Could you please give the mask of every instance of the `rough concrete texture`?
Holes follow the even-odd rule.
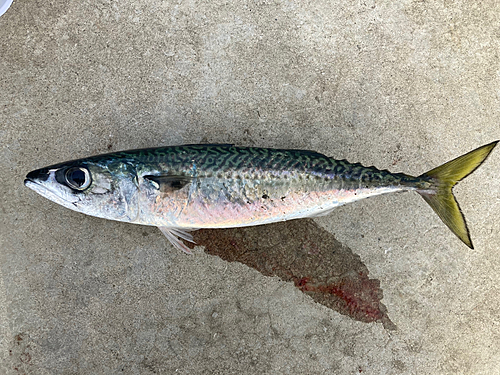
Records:
[[[335,157],[416,175],[481,145],[500,138],[500,3],[493,1],[241,1],[16,1],[0,21],[0,372],[8,374],[88,374],[113,373],[142,374],[500,374],[500,221],[499,148],[480,169],[455,188],[476,248],[471,251],[450,232],[417,194],[382,196],[343,207],[314,221],[345,245],[379,283],[388,315],[397,328],[389,331],[379,322],[363,322],[316,302],[291,281],[265,275],[239,262],[227,262],[196,247],[194,257],[175,251],[157,229],[87,217],[51,203],[23,186],[23,177],[30,170],[61,161],[109,151],[174,144],[211,142],[270,147],[313,149]],[[272,244],[280,234],[267,230],[261,233]]]

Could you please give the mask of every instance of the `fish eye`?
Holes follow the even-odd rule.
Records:
[[[87,169],[79,167],[74,167],[67,170],[65,174],[65,178],[68,185],[72,188],[78,190],[83,190],[90,186],[91,180],[90,175]]]

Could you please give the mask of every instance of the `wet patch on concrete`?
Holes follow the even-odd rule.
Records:
[[[218,256],[229,262],[239,262],[255,269],[267,276],[277,276],[286,281],[293,282],[295,286],[319,303],[356,320],[364,322],[381,322],[386,329],[393,330],[397,328],[389,319],[386,308],[381,302],[383,296],[379,280],[368,278],[369,271],[358,255],[354,254],[351,249],[337,241],[333,235],[321,228],[311,218],[261,226],[220,230],[201,230],[194,233],[194,239],[198,245],[205,246],[205,253]],[[187,246],[194,247],[193,243]]]

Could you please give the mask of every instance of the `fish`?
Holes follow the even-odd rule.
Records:
[[[56,164],[29,172],[24,181],[25,186],[46,198],[74,211],[97,217],[131,223],[158,227],[175,248],[190,254],[190,250],[183,241],[194,242],[192,231],[208,228],[229,228],[259,225],[288,220],[326,215],[339,206],[378,195],[404,191],[414,191],[422,197],[456,236],[469,247],[473,246],[465,220],[452,191],[456,183],[470,174],[484,162],[499,141],[495,141],[474,150],[418,176],[396,173],[329,157],[317,152],[305,150],[240,147],[228,144],[206,144],[173,146],[115,152]]]

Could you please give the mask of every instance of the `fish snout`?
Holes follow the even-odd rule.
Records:
[[[35,170],[28,173],[25,178],[24,182],[25,186],[28,182],[33,182],[38,183],[43,182],[48,180],[49,176],[49,171],[46,167],[41,169]]]

